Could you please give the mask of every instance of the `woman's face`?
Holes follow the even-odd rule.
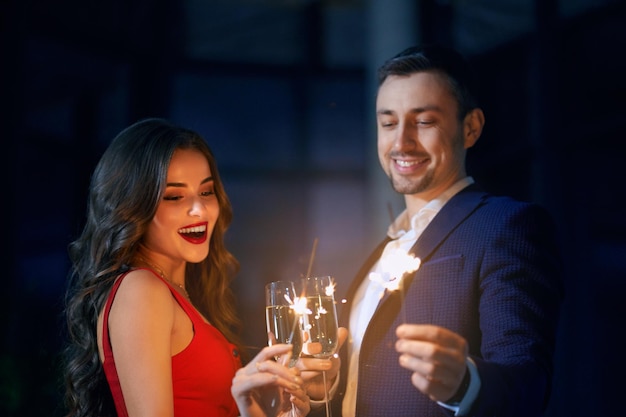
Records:
[[[162,198],[158,205],[156,213],[149,226],[143,242],[146,248],[172,260],[196,263],[203,261],[208,256],[210,238],[219,215],[219,206],[217,198],[214,192],[214,182],[208,161],[203,154],[196,150],[190,149],[177,149],[171,159],[167,175],[166,187]]]

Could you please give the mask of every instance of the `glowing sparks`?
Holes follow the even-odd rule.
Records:
[[[333,296],[335,291],[335,283],[332,279],[330,283],[325,289],[325,295],[328,296]]]
[[[398,249],[380,259],[382,274],[374,272],[370,273],[369,278],[370,280],[378,283],[389,291],[395,291],[399,289],[402,279],[405,274],[414,272],[419,269],[421,262],[420,258],[415,257],[403,250]]]
[[[312,312],[307,306],[307,301],[305,297],[296,297],[292,301],[289,296],[285,294],[285,299],[288,301],[290,309],[294,310],[295,313],[300,315],[311,314]]]
[[[310,331],[312,327],[309,322],[308,317],[312,312],[307,306],[307,301],[306,297],[296,297],[292,300],[286,293],[284,297],[289,304],[289,308],[292,309],[297,317],[297,320],[294,320],[293,327],[288,340],[293,340],[296,331],[302,332],[302,337],[303,343],[310,339]],[[297,329],[299,324],[299,330]]]
[[[316,315],[314,316],[316,320],[319,320],[322,314],[327,314],[327,311],[324,307],[320,305],[317,310]]]

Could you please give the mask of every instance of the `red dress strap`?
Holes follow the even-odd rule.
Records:
[[[112,347],[109,339],[108,320],[109,313],[116,293],[123,279],[129,271],[120,276],[113,285],[105,306],[103,317],[103,339],[102,339],[104,354],[104,360],[103,367],[112,395],[115,405],[118,417],[128,417],[128,413],[126,407],[118,375],[113,357]]]

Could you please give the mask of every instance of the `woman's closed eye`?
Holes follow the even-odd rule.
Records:
[[[177,195],[179,194],[173,195],[174,194],[170,195],[165,195],[163,198],[164,200],[169,201],[177,201],[183,198],[185,196],[181,195]]]

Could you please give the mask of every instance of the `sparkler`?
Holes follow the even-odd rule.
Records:
[[[311,312],[306,305],[307,301],[305,291],[304,287],[300,298],[303,299],[303,311],[301,314],[303,321],[304,334],[303,335],[303,350],[305,350],[307,345],[306,341],[310,342],[311,338],[310,333],[311,326],[308,320],[308,314],[311,314]],[[305,279],[309,277],[311,273],[316,251],[317,246],[318,242],[318,238],[315,238],[313,244],[312,250],[306,275],[305,274]]]
[[[369,279],[379,284],[387,291],[391,292],[400,290],[402,300],[404,300],[404,287],[402,281],[405,275],[417,271],[421,264],[421,259],[410,254],[404,250],[400,249],[395,249],[389,254],[380,259],[381,269],[384,273],[370,272]],[[406,307],[404,310],[404,322],[406,322]]]
[[[312,267],[316,251],[316,249],[318,242],[318,238],[315,238],[314,241],[312,251],[310,258],[309,264],[308,266],[307,273],[304,278],[308,278],[310,276],[312,269]]]
[[[330,283],[325,289],[325,294],[328,296],[333,296],[335,291],[335,287],[336,285],[333,279],[331,277]]]
[[[298,325],[300,323],[303,331],[302,343],[304,348],[304,344],[308,340],[310,340],[310,330],[311,326],[308,322],[308,315],[312,313],[310,309],[307,306],[307,302],[306,297],[296,297],[292,301],[286,294],[285,297],[289,304],[290,309],[292,309],[296,315],[290,336],[290,340],[292,340]]]
[[[303,291],[300,297],[296,297],[292,301],[286,294],[285,297],[288,302],[290,307],[294,312],[297,318],[294,322],[290,336],[290,340],[294,340],[292,338],[295,333],[298,324],[301,324],[301,328],[303,332],[302,338],[303,350],[307,341],[310,341],[310,331],[311,327],[308,321],[308,315],[313,313],[307,306],[306,296]],[[318,238],[314,238],[313,246],[306,275],[305,278],[310,276],[315,256]]]

